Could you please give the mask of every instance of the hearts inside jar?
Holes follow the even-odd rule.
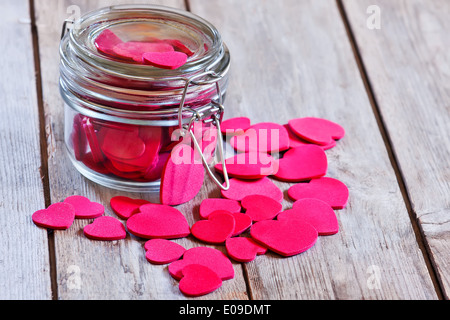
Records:
[[[127,235],[124,225],[116,218],[107,216],[96,218],[93,223],[88,225],[84,227],[83,231],[85,236],[90,239],[94,240],[107,241],[113,241],[118,240],[125,239]]]

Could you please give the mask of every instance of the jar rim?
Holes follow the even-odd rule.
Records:
[[[129,79],[148,80],[171,80],[184,78],[188,75],[207,70],[213,68],[224,54],[224,45],[220,34],[216,28],[209,22],[202,18],[190,12],[175,8],[159,5],[153,5],[137,4],[135,5],[117,5],[103,8],[89,12],[81,17],[77,24],[77,28],[71,28],[69,33],[68,40],[72,50],[86,63],[92,65],[104,72]],[[159,18],[168,18],[187,27],[194,28],[198,28],[202,32],[208,35],[212,42],[212,46],[207,50],[206,54],[186,63],[185,65],[175,70],[161,69],[147,65],[124,62],[110,58],[93,49],[93,40],[98,34],[117,23],[121,23],[125,20],[140,18],[140,19]],[[217,70],[217,74],[224,70]]]

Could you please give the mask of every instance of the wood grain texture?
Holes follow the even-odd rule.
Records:
[[[248,116],[255,122],[274,121],[283,124],[294,117],[311,116],[323,117],[341,124],[347,131],[347,135],[336,148],[327,152],[330,165],[328,176],[339,179],[349,186],[351,198],[347,209],[337,212],[341,233],[330,237],[322,237],[312,249],[296,257],[283,259],[274,254],[263,256],[246,265],[251,298],[256,299],[437,299],[436,293],[414,233],[398,184],[353,55],[336,3],[331,1],[307,1],[285,0],[277,2],[267,0],[229,1],[209,0],[189,0],[192,12],[202,16],[217,26],[232,54],[232,75],[226,103],[227,117]],[[276,183],[286,192],[290,184]],[[283,205],[287,208],[293,204],[286,199]]]
[[[0,121],[0,189],[0,224],[2,228],[0,235],[0,300],[39,300],[51,298],[50,274],[47,238],[47,231],[35,226],[32,221],[32,213],[45,207],[44,195],[40,172],[41,161],[39,137],[39,121],[36,91],[36,84],[33,55],[33,45],[30,24],[30,12],[27,0],[10,0],[2,2],[2,17],[0,21],[0,39],[2,39],[2,49],[0,55],[0,69],[2,73],[0,84],[0,102],[2,113]]]
[[[377,103],[403,177],[412,207],[421,227],[446,298],[450,298],[450,274],[448,266],[450,259],[450,169],[449,163],[450,151],[450,56],[448,55],[450,22],[448,18],[450,11],[450,2],[437,0],[429,1],[362,1],[344,0],[344,6],[376,99]],[[371,30],[367,28],[366,21],[370,15],[365,12],[370,5],[377,5],[380,10],[381,25],[379,30]]]
[[[144,241],[131,236],[124,241],[106,243],[91,241],[84,237],[82,228],[91,221],[76,221],[69,231],[55,232],[55,243],[58,295],[58,299],[66,300],[73,299],[186,299],[178,290],[178,282],[172,279],[167,270],[167,266],[153,266],[145,260]],[[109,207],[109,201],[113,196],[122,195],[156,201],[159,197],[146,194],[129,194],[104,188],[88,181],[75,170],[65,152],[63,121],[63,103],[58,91],[59,64],[59,54],[58,49],[62,22],[68,17],[67,10],[72,4],[81,8],[81,13],[108,5],[123,3],[142,3],[142,1],[59,1],[38,0],[35,5],[37,25],[39,34],[39,44],[42,74],[44,104],[46,116],[50,188],[52,202],[61,201],[68,196],[75,194],[82,195],[106,205],[108,215],[114,216]],[[235,264],[236,278],[231,281],[225,281],[221,289],[203,299],[247,299],[245,282],[241,264]],[[195,200],[177,208],[185,214],[191,226],[198,217],[197,208],[203,198],[207,197],[209,190],[207,185]],[[184,9],[184,0],[170,0],[168,1],[151,1],[147,3],[157,3]],[[189,238],[176,241],[187,248],[202,245]]]

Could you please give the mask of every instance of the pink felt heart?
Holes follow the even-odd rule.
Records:
[[[183,277],[180,281],[179,288],[181,292],[187,296],[193,297],[197,297],[205,295],[210,293],[216,290],[222,286],[222,281],[220,277],[214,271],[204,265],[192,264],[183,268],[182,271]]]
[[[273,175],[279,180],[287,182],[300,182],[322,177],[322,176],[326,175],[328,168],[328,162],[327,157],[323,149],[315,145],[303,146],[291,149],[285,153],[282,159],[279,159],[279,166],[278,171]]]
[[[345,208],[347,204],[349,196],[349,191],[346,185],[337,179],[327,177],[323,177],[319,179],[314,179],[307,183],[303,183],[297,184],[289,188],[288,193],[289,197],[294,200],[298,200],[308,198],[313,198],[321,200],[329,204],[332,208],[337,210]]]
[[[107,128],[102,128],[104,133],[101,148],[104,154],[109,158],[113,160],[120,161],[124,161],[129,160],[136,159],[142,156],[146,150],[146,146],[143,140],[139,136],[139,131],[137,130],[132,131],[124,130],[119,130]]]
[[[235,228],[235,219],[229,212],[225,211],[216,211],[208,217],[208,220],[202,220],[197,222],[192,226],[191,231],[192,235],[198,239],[204,242],[214,244],[220,244],[225,242],[229,238],[233,235]]]
[[[145,63],[159,68],[166,69],[177,69],[186,64],[188,57],[185,53],[174,51],[172,52],[150,52],[144,53],[143,58]]]
[[[317,199],[303,199],[296,202],[296,204],[293,209],[284,211],[278,215],[277,220],[282,221],[288,221],[297,220],[311,224],[317,231],[320,236],[332,235],[338,233],[339,229],[338,221],[335,213],[329,204]]]
[[[235,238],[231,238],[226,241],[226,246],[227,252],[230,257],[236,261],[241,262],[250,262],[254,260],[257,255],[261,255],[266,254],[267,248],[263,247],[250,238],[242,237],[237,237]]]
[[[116,56],[113,50],[113,48],[123,42],[122,41],[117,35],[116,35],[111,31],[108,29],[106,29],[100,33],[95,40],[95,45],[99,52],[112,56]]]
[[[117,218],[106,216],[95,219],[93,223],[85,226],[83,230],[86,237],[93,240],[110,241],[125,239],[127,234],[124,226]]]
[[[294,148],[306,145],[310,145],[314,143],[305,140],[297,136],[292,130],[288,124],[284,125],[288,133],[290,141],[290,148]],[[324,145],[317,145],[319,146],[325,151],[333,148],[337,145],[335,140],[333,140],[330,144]]]
[[[144,247],[146,251],[146,258],[150,263],[160,265],[168,264],[181,258],[187,249],[178,244],[174,242],[168,240],[162,239],[153,239],[146,242]]]
[[[187,250],[184,254],[182,260],[175,261],[169,265],[168,269],[171,276],[179,281],[182,277],[182,269],[186,266],[192,264],[199,264],[207,267],[214,270],[222,280],[229,280],[234,278],[234,269],[232,264],[228,257],[223,253],[217,249],[205,247],[198,247]]]
[[[249,129],[251,125],[251,121],[249,118],[245,117],[236,117],[230,119],[224,120],[221,124],[221,131],[223,135],[231,135],[242,134],[247,130]]]
[[[252,180],[257,179],[271,175],[278,171],[278,161],[268,154],[264,153],[257,153],[254,152],[250,153],[242,153],[225,160],[225,163],[228,175],[231,177],[242,179],[248,179]],[[223,168],[222,163],[215,164],[215,169],[219,172],[223,174]]]
[[[174,48],[170,45],[166,43],[142,42],[131,41],[129,42],[120,43],[113,48],[114,54],[118,57],[125,59],[134,61],[139,63],[143,63],[143,58],[145,53],[154,52],[173,52]]]
[[[149,204],[151,202],[141,199],[133,199],[128,197],[122,196],[118,196],[111,198],[110,203],[111,209],[121,218],[125,220],[130,218],[133,215],[139,213],[139,209],[142,205]]]
[[[182,144],[178,144],[173,150],[163,170],[161,181],[160,201],[163,204],[174,206],[185,203],[193,199],[199,192],[203,186],[205,171],[202,163],[195,159],[194,154],[194,150],[189,146]]]
[[[294,256],[310,249],[316,242],[318,238],[318,234],[315,228],[309,224],[294,219],[292,220],[279,221],[275,220],[268,220],[259,222],[253,225],[251,229],[251,234],[252,238],[272,251],[286,257]]]
[[[160,153],[156,162],[153,166],[148,168],[144,173],[144,179],[147,181],[152,181],[159,180],[161,177],[165,166],[170,156],[170,152],[163,152],[165,153]]]
[[[62,202],[53,204],[46,209],[36,211],[32,216],[33,222],[38,226],[45,228],[57,230],[65,230],[69,228],[72,224],[75,218],[75,208],[71,204]]]
[[[275,123],[268,122],[256,124],[247,129],[244,134],[238,135],[231,138],[230,143],[237,150],[243,152],[261,152],[272,153],[284,151],[289,149],[289,136],[287,130],[282,126]]]
[[[330,145],[335,140],[342,139],[345,135],[345,131],[342,126],[338,124],[325,119],[316,118],[310,117],[304,118],[294,119],[288,122],[290,127],[296,135],[305,140],[321,145]]]
[[[104,214],[104,207],[102,204],[95,202],[91,202],[88,198],[81,196],[76,195],[74,196],[70,196],[63,201],[72,205],[75,209],[75,217],[78,219],[94,219],[99,217]]]
[[[238,201],[234,200],[226,199],[218,199],[210,198],[208,199],[204,199],[200,205],[199,212],[201,219],[207,219],[210,214],[216,211],[223,210],[227,211],[231,213],[236,213],[241,211],[241,206]]]
[[[266,220],[271,220],[275,218],[282,210],[282,206],[280,202],[269,197],[262,195],[250,195],[242,199],[241,203],[242,207],[246,209],[245,214],[251,218],[253,222],[256,222]]]
[[[194,55],[196,53],[191,50],[183,43],[180,41],[176,39],[164,39],[163,42],[166,43],[170,44],[175,50],[186,54],[189,57]]]
[[[269,179],[266,177],[261,179],[255,180],[242,180],[234,178],[230,179],[230,187],[228,191],[221,190],[222,196],[226,198],[235,200],[240,201],[247,196],[257,194],[264,195],[273,199],[281,202],[283,199],[283,194],[281,190]]]
[[[140,207],[140,213],[131,216],[127,221],[127,227],[129,232],[138,237],[146,239],[174,239],[186,237],[190,234],[190,230],[188,222],[181,212],[174,208],[166,205],[152,204],[148,204]]]

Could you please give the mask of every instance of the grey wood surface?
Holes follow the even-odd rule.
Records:
[[[373,90],[375,98],[388,134],[405,183],[414,216],[418,221],[435,268],[445,296],[448,300],[450,292],[450,160],[450,56],[448,52],[450,41],[448,34],[450,27],[450,2],[437,0],[429,1],[410,0],[396,1],[379,0],[373,1],[363,1],[345,0],[344,4],[353,33]],[[366,9],[371,5],[377,5],[380,11],[380,29],[371,30],[367,28],[367,18]]]
[[[0,123],[0,197],[0,224],[2,228],[0,235],[0,299],[51,299],[50,273],[47,231],[36,227],[31,220],[31,213],[45,208],[44,195],[40,172],[41,162],[39,130],[39,121],[34,64],[33,42],[31,35],[29,2],[25,0],[9,0],[2,2],[2,17],[0,21],[0,38],[2,42],[2,49],[0,55],[0,68],[2,76],[0,82],[0,108],[2,112]]]
[[[358,45],[354,50],[361,55],[378,104],[371,105],[371,88],[366,88],[346,28],[346,19],[340,13],[340,1],[322,0],[245,0],[160,0],[146,1],[190,10],[215,24],[232,52],[232,71],[226,106],[226,117],[247,116],[255,122],[272,121],[282,124],[293,118],[305,116],[323,117],[343,125],[348,134],[334,149],[327,151],[330,165],[328,175],[347,183],[351,192],[347,209],[336,211],[340,227],[338,235],[320,238],[312,250],[286,260],[271,252],[247,264],[234,263],[236,279],[224,282],[223,288],[200,299],[436,299],[448,291],[448,169],[445,162],[449,151],[447,89],[448,61],[445,56],[448,4],[435,0],[429,8],[420,1],[345,1],[343,7]],[[121,195],[157,201],[158,195],[124,193],[101,187],[83,178],[72,165],[64,150],[63,104],[58,91],[59,63],[58,49],[62,22],[73,14],[109,5],[143,1],[89,0],[6,1],[2,8],[7,13],[0,23],[0,36],[12,45],[3,50],[0,65],[4,77],[0,83],[0,91],[5,113],[0,123],[0,141],[2,149],[14,147],[14,153],[3,152],[0,156],[0,225],[10,227],[0,234],[0,263],[9,273],[0,273],[0,298],[77,299],[187,299],[179,292],[178,282],[171,278],[165,266],[154,266],[146,261],[142,240],[129,235],[125,240],[105,243],[88,240],[81,231],[90,220],[77,220],[69,230],[50,233],[31,224],[31,213],[75,194],[106,204],[107,215],[114,216],[108,204],[112,196]],[[190,202],[178,207],[192,225],[199,219],[198,206],[206,197],[220,197],[220,190],[208,179],[198,196]],[[371,33],[364,29],[367,17],[366,9],[373,2],[378,3],[382,9],[382,29]],[[426,253],[408,211],[409,206],[417,217],[425,239]],[[176,241],[187,248],[204,245],[191,237]],[[275,182],[285,193],[284,209],[292,205],[285,192],[292,184]],[[389,139],[384,139],[377,119],[379,111]],[[45,128],[45,141],[39,141],[39,126]],[[408,192],[407,197],[401,193],[403,178]],[[36,93],[36,84],[42,85],[42,96]],[[34,17],[30,17],[29,3],[34,7]],[[30,21],[36,21],[35,29],[30,28]],[[38,42],[33,49],[32,34]],[[388,157],[392,148],[395,158]],[[35,66],[40,72],[34,78]],[[433,281],[436,272],[439,282]]]

